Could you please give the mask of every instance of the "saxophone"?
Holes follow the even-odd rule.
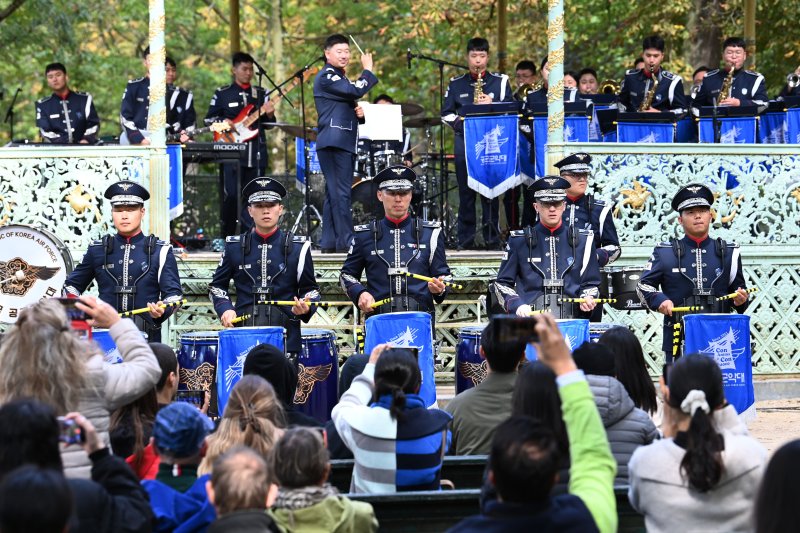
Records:
[[[482,74],[478,72],[478,76],[474,86],[474,92],[473,103],[478,105],[480,97],[484,94],[483,89],[484,83]]]
[[[653,82],[650,88],[645,95],[638,109],[638,112],[643,112],[650,108],[652,104],[655,94],[659,84],[659,81],[655,74],[655,68],[650,66],[650,76]]]
[[[719,94],[717,102],[721,102],[724,100],[729,98],[731,90],[734,72],[733,66],[731,66],[727,76],[724,80],[721,88]]]

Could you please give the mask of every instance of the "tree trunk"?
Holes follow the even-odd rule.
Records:
[[[688,62],[694,70],[702,65],[712,69],[717,69],[721,61],[722,23],[720,0],[694,0],[694,7],[689,16],[687,27],[687,40],[685,48],[688,52]]]

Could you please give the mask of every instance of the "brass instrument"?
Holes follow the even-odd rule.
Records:
[[[620,93],[621,85],[620,83],[612,79],[607,79],[602,81],[598,88],[598,94],[613,94],[617,95]]]
[[[792,72],[787,75],[786,80],[787,85],[790,90],[796,88],[794,87],[800,86],[800,75],[798,75],[796,71]]]
[[[477,79],[474,85],[474,92],[473,103],[478,104],[481,97],[484,94],[483,91],[484,82],[481,73],[478,73]]]
[[[733,79],[734,71],[732,64],[727,76],[724,80],[721,88],[719,93],[717,102],[718,104],[730,97]]]
[[[529,94],[540,90],[543,86],[543,81],[538,81],[533,84],[524,84],[519,87],[514,94],[516,100],[524,102]]]
[[[649,109],[652,105],[653,100],[657,89],[659,84],[659,81],[655,73],[655,67],[650,66],[650,75],[652,82],[652,84],[649,89],[646,93],[638,109],[639,112],[643,112]]]

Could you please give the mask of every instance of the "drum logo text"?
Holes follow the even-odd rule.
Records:
[[[710,341],[705,349],[699,350],[703,353],[710,355],[714,358],[721,370],[736,370],[735,360],[745,352],[745,348],[734,349],[733,347],[739,338],[740,332],[731,327],[729,331]]]

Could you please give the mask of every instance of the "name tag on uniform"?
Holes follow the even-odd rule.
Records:
[[[673,273],[686,272],[686,268],[673,268],[672,271]]]
[[[381,256],[384,252],[384,249],[379,249],[378,251],[377,249],[377,254],[381,254]],[[371,253],[371,255],[376,255],[376,251],[374,250],[372,250]]]
[[[48,116],[50,117],[48,118],[59,118],[60,116],[60,114],[52,114]]]
[[[459,95],[460,98],[466,98],[470,95],[468,93],[464,93]]]
[[[139,102],[143,102],[144,100],[144,98],[138,97],[135,99]]]
[[[230,107],[238,107],[239,105],[239,103],[237,102],[232,102],[227,105]]]
[[[541,258],[539,257],[534,257],[530,258],[530,261],[534,263],[539,263],[541,262]]]

